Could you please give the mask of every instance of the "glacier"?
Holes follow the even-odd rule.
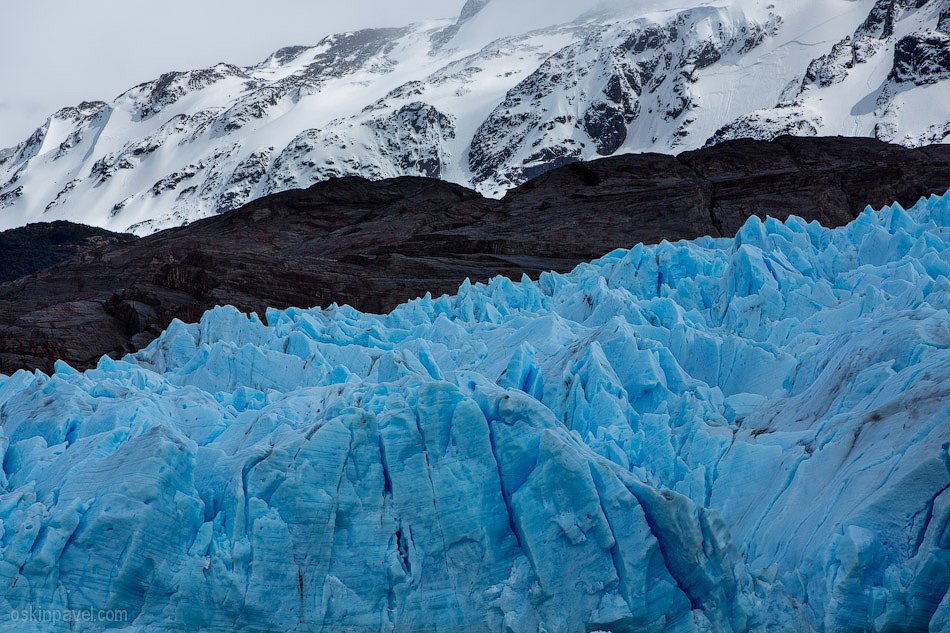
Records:
[[[263,318],[220,306],[190,325],[177,320],[145,350],[80,373],[60,361],[52,375],[22,371],[0,378],[0,630],[460,632],[710,631],[950,631],[950,194],[865,213],[834,231],[800,219],[750,219],[734,239],[708,238],[614,251],[569,273],[462,285],[455,296],[422,297],[381,316],[343,306],[267,311]],[[110,610],[122,612],[124,620],[68,622],[32,617],[35,611]]]

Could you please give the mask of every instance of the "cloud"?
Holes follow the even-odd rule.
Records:
[[[86,0],[79,2],[56,0],[31,0],[27,2],[8,2],[3,11],[5,61],[0,62],[0,85],[7,108],[0,111],[0,148],[12,145],[26,137],[54,110],[86,100],[109,100],[130,86],[152,79],[165,71],[205,67],[221,61],[245,65],[255,63],[283,45],[311,44],[330,33],[376,26],[395,26],[423,20],[456,17],[464,0],[348,0],[344,2],[321,0],[165,0],[161,2],[131,2],[127,0]]]

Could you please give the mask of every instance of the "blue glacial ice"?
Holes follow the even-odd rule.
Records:
[[[382,316],[345,308],[270,310],[263,320],[228,307],[211,310],[196,324],[175,323],[145,350],[80,374],[61,362],[52,376],[23,372],[0,378],[0,631],[240,631],[580,633],[586,631],[950,631],[950,196],[863,213],[848,226],[832,231],[796,218],[748,222],[735,239],[707,239],[621,249],[570,273],[461,286],[457,295],[411,301]],[[23,616],[31,610],[119,610],[127,617],[121,625],[95,620],[75,625]]]

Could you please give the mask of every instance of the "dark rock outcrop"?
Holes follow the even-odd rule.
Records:
[[[931,31],[906,36],[898,41],[895,46],[893,67],[889,77],[898,83],[912,82],[917,85],[933,84],[950,78],[950,35],[941,32]]]
[[[136,239],[132,235],[115,233],[95,227],[63,221],[57,221],[50,223],[38,223],[11,230],[0,232],[0,283],[11,281],[72,258],[84,251],[97,248],[104,248]]]
[[[463,187],[423,178],[403,178],[374,182],[358,178],[344,178],[263,198],[236,210],[144,238],[85,251],[72,260],[0,286],[0,372],[24,368],[49,370],[58,357],[79,368],[92,366],[102,354],[119,355],[148,343],[175,317],[191,322],[217,303],[262,312],[268,306],[311,306],[345,302],[367,311],[383,311],[425,292],[453,292],[466,277],[481,281],[495,275],[535,275],[544,270],[564,270],[612,250],[641,242],[732,235],[751,214],[784,218],[793,213],[834,227],[850,220],[867,205],[878,206],[897,201],[907,205],[928,194],[945,192],[950,186],[950,145],[909,149],[869,139],[781,137],[773,142],[742,140],[675,156],[648,154],[618,156],[589,163],[575,163],[547,173],[511,191],[502,201],[487,199]]]

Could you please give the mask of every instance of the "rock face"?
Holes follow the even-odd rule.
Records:
[[[503,200],[488,199],[461,187],[430,179],[406,178],[375,182],[350,177],[267,197],[231,212],[134,241],[89,251],[77,258],[0,287],[0,371],[8,373],[22,368],[50,370],[56,358],[80,368],[92,366],[102,354],[119,355],[147,344],[175,318],[193,322],[214,305],[229,304],[261,314],[269,307],[347,304],[378,313],[426,292],[454,292],[464,280],[570,270],[578,263],[633,244],[734,234],[750,215],[786,218],[790,213],[834,227],[850,221],[867,205],[880,206],[896,200],[908,206],[920,197],[950,189],[950,146],[909,149],[868,139],[811,139],[784,137],[773,142],[737,141],[677,156],[654,154],[620,156],[553,170],[509,192]]]
[[[18,146],[0,151],[0,229],[61,219],[142,235],[234,209],[263,196],[346,175],[380,179],[409,175],[441,178],[494,197],[546,171],[576,161],[629,152],[681,152],[724,140],[747,137],[769,139],[783,134],[867,136],[916,147],[950,139],[950,79],[947,75],[948,0],[868,0],[778,3],[768,0],[656,0],[649,3],[611,2],[611,9],[591,13],[590,3],[554,0],[475,0],[467,2],[458,21],[333,35],[312,46],[285,47],[252,67],[219,64],[207,69],[169,73],[131,89],[110,102],[89,102],[59,111]]]
[[[62,221],[50,223],[39,223],[16,229],[0,232],[0,283],[16,279],[72,258],[85,251],[97,248],[106,248],[136,239],[132,235],[112,233],[99,228]]]
[[[175,322],[147,349],[81,374],[59,362],[54,376],[25,372],[0,377],[0,521],[0,628],[7,631],[68,629],[31,627],[30,613],[92,612],[82,631],[144,633],[218,632],[489,633],[736,633],[945,632],[950,621],[950,281],[950,200],[949,196],[865,213],[836,231],[798,218],[747,221],[733,239],[698,239],[615,251],[568,274],[545,273],[536,281],[463,284],[456,295],[411,301],[382,316],[345,308],[269,310],[264,323],[231,307],[210,310],[196,323]],[[307,192],[311,203],[264,201],[230,216],[232,230],[255,234],[253,222],[287,227],[285,214],[332,203],[348,213],[382,201],[388,218],[413,223],[411,209],[426,202],[484,204],[463,190],[431,182],[399,181],[373,186],[350,179]],[[611,182],[599,163],[586,172],[562,172],[560,182],[581,196],[594,177]],[[214,268],[215,253],[166,274],[182,283]],[[270,283],[280,287],[295,273],[272,261]],[[370,232],[398,226],[365,219]],[[340,239],[367,239],[344,229]]]
[[[950,34],[938,32],[927,32],[907,36],[896,42],[893,69],[889,78],[899,83],[912,82],[917,85],[933,84],[950,78]]]

